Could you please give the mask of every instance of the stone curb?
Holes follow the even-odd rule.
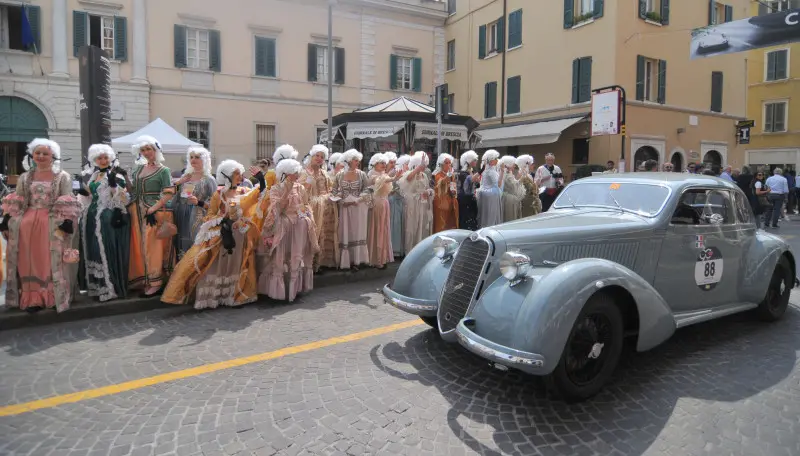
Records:
[[[6,330],[45,325],[126,314],[160,310],[165,317],[178,315],[192,311],[193,307],[186,305],[176,306],[162,303],[157,297],[147,299],[139,298],[133,298],[121,299],[103,303],[82,296],[77,298],[68,311],[59,314],[51,310],[47,310],[32,314],[14,309],[0,308],[0,330]],[[381,270],[369,267],[365,267],[357,272],[343,271],[327,271],[315,276],[314,280],[315,294],[317,289],[334,286],[380,279],[384,279],[388,282],[392,280],[399,265],[399,261],[388,265],[387,269]],[[262,298],[257,302],[268,302],[269,298]]]

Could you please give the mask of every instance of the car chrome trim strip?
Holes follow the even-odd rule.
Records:
[[[533,353],[525,352],[502,346],[492,343],[485,339],[479,336],[468,328],[463,322],[467,319],[463,319],[459,323],[456,329],[457,338],[459,343],[474,354],[510,367],[530,367],[539,368],[544,367],[545,360],[542,355]]]
[[[399,294],[392,290],[388,284],[383,287],[382,292],[385,302],[390,305],[410,314],[420,316],[437,316],[438,302],[430,300],[424,300],[406,297]]]

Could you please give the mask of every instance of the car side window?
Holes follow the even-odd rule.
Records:
[[[744,224],[754,223],[754,215],[750,204],[745,195],[737,192],[734,193],[735,197],[735,205],[738,222]]]
[[[726,190],[698,189],[689,189],[682,194],[677,207],[671,219],[671,225],[719,225],[735,223],[731,194]]]

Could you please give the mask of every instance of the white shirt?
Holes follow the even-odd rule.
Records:
[[[559,166],[554,165],[554,169],[552,174],[547,168],[546,169],[546,165],[541,165],[537,170],[535,174],[534,179],[535,183],[540,187],[551,188],[557,188],[557,184],[563,185],[564,181],[563,177],[558,179],[552,178],[553,174],[561,174],[562,172]],[[547,177],[551,177],[549,180]]]

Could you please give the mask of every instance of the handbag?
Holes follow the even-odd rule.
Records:
[[[77,264],[80,260],[80,252],[76,249],[64,249],[62,256],[62,262],[69,264]]]
[[[157,233],[157,238],[162,239],[169,239],[173,237],[177,234],[177,226],[171,222],[165,221],[159,226]]]

